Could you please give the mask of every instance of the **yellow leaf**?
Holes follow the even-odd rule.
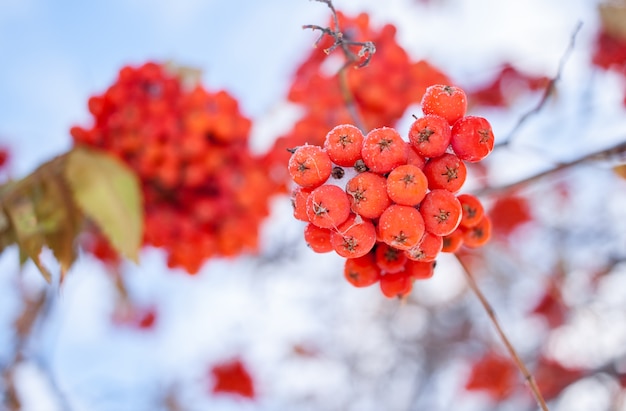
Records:
[[[64,174],[76,203],[83,213],[96,224],[112,245],[120,254],[137,262],[143,235],[143,215],[142,200],[139,181],[131,169],[119,160],[107,154],[87,148],[75,148],[68,154],[65,166]]]
[[[620,177],[623,179],[626,179],[626,164],[621,164],[613,167],[613,171]]]
[[[81,228],[83,216],[74,202],[69,188],[59,173],[52,169],[50,173],[43,174],[38,199],[35,203],[35,210],[46,241],[46,246],[51,249],[61,268],[61,283],[77,256],[75,240]]]
[[[39,256],[45,242],[45,238],[39,229],[33,201],[32,187],[26,187],[25,193],[17,192],[5,199],[4,207],[12,224],[14,233],[20,249],[20,258],[27,257],[33,260],[40,271],[45,280],[50,283],[52,278],[50,272],[40,263]]]

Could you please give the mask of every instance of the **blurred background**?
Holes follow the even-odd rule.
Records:
[[[536,410],[537,405],[453,254],[442,254],[432,279],[416,282],[410,295],[402,299],[385,298],[378,287],[355,288],[344,279],[342,257],[312,252],[303,239],[304,222],[294,219],[288,187],[266,193],[263,217],[235,229],[255,233],[255,246],[229,255],[206,255],[193,273],[154,242],[142,248],[138,264],[123,259],[114,265],[92,249],[82,250],[61,286],[47,284],[31,261],[21,267],[18,247],[5,247],[0,258],[0,409],[33,411],[244,410]],[[335,0],[334,4],[359,36],[381,40],[370,64],[352,86],[369,128],[392,125],[405,137],[427,83],[448,80],[468,93],[469,113],[490,119],[497,147],[487,160],[471,167],[463,191],[478,194],[493,220],[493,239],[481,250],[464,250],[460,255],[493,308],[508,337],[535,378],[551,410],[626,410],[626,185],[623,166],[626,135],[626,6],[625,2],[571,1],[410,0],[374,1]],[[19,179],[76,145],[72,127],[90,128],[95,120],[88,102],[118,81],[122,67],[139,67],[149,62],[174,63],[212,94],[223,90],[237,102],[236,115],[249,119],[249,129],[237,147],[266,166],[284,167],[285,149],[320,137],[345,116],[332,110],[335,90],[325,91],[342,62],[339,50],[324,59],[323,46],[312,48],[321,33],[301,29],[306,24],[328,26],[332,14],[325,3],[304,0],[251,2],[115,0],[104,2],[1,0],[0,11],[0,145],[8,156],[2,170],[4,179]],[[374,108],[367,109],[365,94],[375,86],[383,88]],[[406,75],[406,83],[387,85],[392,73]],[[41,258],[58,272],[55,258],[45,249]],[[384,60],[400,47],[400,64]],[[335,112],[337,117],[318,119],[316,110]],[[155,218],[150,224],[168,226],[178,221]],[[192,255],[196,244],[180,244]]]

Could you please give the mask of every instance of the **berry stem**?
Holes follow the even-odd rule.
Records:
[[[461,266],[470,287],[479,300],[496,330],[496,331],[516,365],[524,377],[537,403],[540,407],[542,411],[549,411],[548,407],[544,399],[534,378],[526,366],[507,336],[497,318],[494,310],[480,289],[477,283],[463,259],[456,255],[458,261]]]
[[[348,66],[344,65],[340,70],[338,74],[339,81],[339,85],[343,100],[349,113],[353,120],[355,126],[359,128],[363,134],[367,133],[364,122],[357,108],[353,94],[350,89],[348,83],[347,70]]]

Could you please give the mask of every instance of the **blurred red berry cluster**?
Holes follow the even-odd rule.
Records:
[[[259,224],[268,214],[268,200],[275,190],[262,161],[250,152],[247,142],[252,122],[241,113],[237,100],[225,91],[209,91],[201,85],[184,87],[183,78],[160,63],[149,62],[135,67],[122,67],[116,80],[104,93],[92,96],[87,103],[94,123],[87,127],[73,127],[70,131],[76,145],[86,145],[104,150],[120,158],[134,170],[141,180],[145,211],[145,244],[166,249],[169,267],[181,267],[190,273],[196,273],[206,259],[216,256],[232,256],[257,249]],[[91,248],[99,257],[111,258],[100,239]]]

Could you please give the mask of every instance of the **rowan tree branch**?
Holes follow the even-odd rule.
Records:
[[[496,315],[494,310],[480,289],[475,279],[462,258],[457,255],[457,260],[462,268],[468,283],[472,291],[476,295],[488,316],[496,331],[511,357],[522,374],[532,393],[537,403],[540,407],[542,411],[549,411],[548,407],[544,399],[534,378],[528,369],[505,333]]]
[[[487,187],[473,193],[478,196],[502,194],[515,190],[548,176],[584,163],[605,160],[622,155],[626,152],[626,140],[613,146],[590,153],[584,155],[573,160],[557,164],[555,167],[545,170],[522,179],[505,185],[492,187]]]
[[[546,87],[542,96],[537,105],[522,115],[505,139],[495,144],[495,148],[507,146],[511,144],[515,136],[521,127],[527,122],[529,118],[541,111],[549,99],[555,92],[557,83],[560,79],[566,63],[574,48],[576,37],[582,26],[582,22],[579,21],[575,27],[570,37],[570,41],[567,48],[561,57],[558,66],[556,74],[549,82]]]

